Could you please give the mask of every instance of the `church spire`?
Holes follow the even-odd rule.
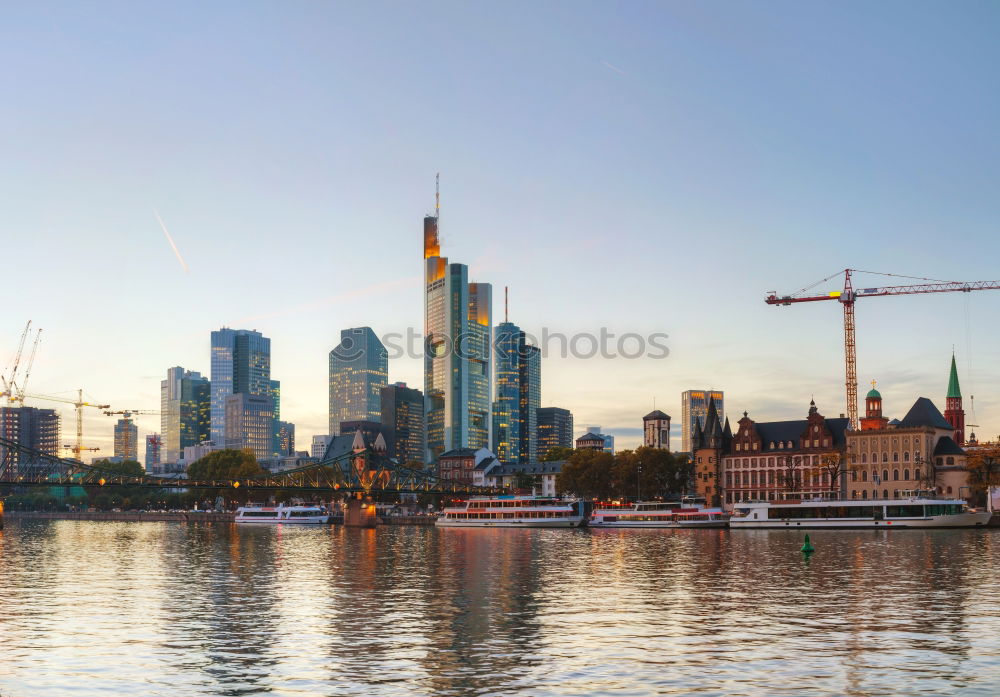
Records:
[[[949,382],[948,387],[947,398],[962,398],[957,371],[955,355],[953,354],[951,364]]]

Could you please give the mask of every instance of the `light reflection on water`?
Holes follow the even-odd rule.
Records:
[[[77,695],[632,695],[995,695],[1000,674],[1000,531],[817,531],[811,536],[818,551],[808,562],[798,552],[802,534],[782,531],[520,530],[383,527],[378,530],[58,521],[10,521],[0,537],[0,693],[5,697]]]

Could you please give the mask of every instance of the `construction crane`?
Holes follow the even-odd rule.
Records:
[[[842,304],[844,317],[844,335],[847,408],[851,429],[856,430],[858,426],[858,407],[854,305],[857,299],[872,297],[948,292],[967,292],[1000,288],[1000,281],[951,282],[852,269],[845,269],[843,290],[833,291],[820,295],[809,295],[815,287],[840,275],[840,271],[791,295],[779,296],[772,290],[764,302],[770,305],[789,305],[796,303],[835,300]],[[862,288],[854,289],[851,275],[855,273],[871,274],[925,281],[917,284]]]
[[[163,412],[156,410],[142,410],[131,409],[127,410],[105,410],[103,413],[108,416],[121,415],[124,420],[131,422],[131,417],[134,415],[176,415],[178,412]],[[126,441],[124,450],[127,452],[132,445]],[[136,444],[136,448],[138,448],[138,444]]]
[[[5,396],[9,406],[18,401],[23,406],[24,391],[30,374],[40,339],[41,329],[37,330],[36,336],[26,370],[25,376],[20,385],[17,384],[17,375],[26,341],[30,333],[32,321],[30,319],[22,332],[17,351],[6,367],[4,373],[0,375],[0,385],[2,389],[0,396]]]
[[[23,397],[71,404],[75,407],[76,415],[76,443],[71,448],[76,459],[80,461],[80,453],[85,450],[90,450],[93,448],[83,448],[83,418],[82,413],[83,407],[90,407],[103,410],[110,409],[110,405],[106,404],[98,404],[87,402],[83,400],[83,390],[79,388],[77,400],[47,395],[24,394]]]

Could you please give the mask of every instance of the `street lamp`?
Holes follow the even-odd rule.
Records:
[[[637,498],[636,496],[637,504],[641,499],[641,478],[642,464],[640,460],[637,465]]]

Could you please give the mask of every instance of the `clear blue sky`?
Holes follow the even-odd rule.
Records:
[[[298,424],[299,447],[326,430],[326,358],[344,326],[370,325],[379,333],[422,327],[421,217],[432,209],[434,172],[441,171],[443,252],[494,286],[499,320],[503,285],[511,286],[511,319],[530,331],[667,332],[671,356],[662,360],[544,360],[542,404],[572,408],[578,427],[599,423],[630,447],[653,400],[679,422],[679,393],[691,387],[724,388],[730,415],[747,409],[760,420],[804,417],[811,395],[828,416],[844,411],[840,308],[834,303],[777,309],[763,304],[765,291],[791,292],[847,266],[950,280],[997,278],[998,272],[1000,73],[1000,5],[993,2],[511,2],[57,3],[7,1],[0,10],[0,202],[7,308],[0,318],[0,354],[9,355],[27,318],[46,330],[29,389],[58,394],[77,387],[120,408],[159,408],[159,381],[171,365],[209,372],[209,331],[223,325],[258,329],[273,339],[273,375],[283,382],[283,415]],[[965,395],[975,394],[980,435],[1000,434],[998,291],[868,300],[858,304],[859,381],[878,378],[888,413],[898,417],[922,394],[942,406],[952,345],[957,351]],[[418,360],[392,362],[389,377],[423,387]],[[110,451],[111,418],[91,415],[88,440]],[[157,210],[191,270],[186,275],[158,226]],[[140,432],[158,430],[158,417],[144,417]]]

